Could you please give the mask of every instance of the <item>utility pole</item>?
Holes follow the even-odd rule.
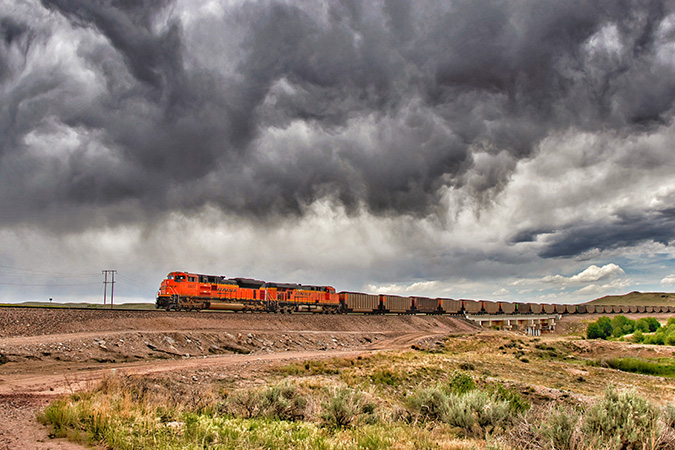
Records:
[[[113,308],[114,298],[114,292],[115,276],[116,270],[102,270],[102,274],[103,273],[105,277],[104,282],[104,306],[106,305],[107,285],[109,282],[111,285],[111,309]],[[112,274],[111,275],[111,280],[112,281],[108,282],[108,273]]]
[[[113,270],[112,273],[111,292],[111,309],[113,309],[114,299],[114,292],[115,276],[116,270]]]

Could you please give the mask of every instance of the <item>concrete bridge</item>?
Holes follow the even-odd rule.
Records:
[[[554,331],[557,323],[561,319],[562,315],[558,314],[522,315],[493,315],[471,314],[466,314],[466,318],[477,323],[482,327],[506,330],[521,331],[532,336],[538,336],[542,333]]]

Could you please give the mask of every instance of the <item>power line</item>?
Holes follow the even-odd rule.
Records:
[[[122,283],[131,285],[139,289],[150,291],[157,291],[157,286],[142,282],[130,277],[127,275],[118,274],[118,283]]]

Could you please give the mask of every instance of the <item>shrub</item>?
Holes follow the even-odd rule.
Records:
[[[601,316],[597,321],[597,323],[601,329],[603,334],[605,337],[609,337],[612,335],[613,329],[611,322],[611,320],[606,316]]]
[[[587,331],[587,339],[606,339],[612,335],[613,331],[611,320],[605,316],[601,316],[596,322],[592,322],[588,324]]]
[[[608,367],[622,371],[649,375],[662,376],[675,376],[675,366],[636,358],[625,357],[627,358],[614,358],[603,361]]]
[[[598,446],[602,445],[607,448],[636,449],[642,449],[644,445],[658,433],[657,426],[657,421],[659,417],[659,410],[647,400],[634,392],[618,393],[611,385],[606,391],[603,399],[589,408],[584,416],[581,429],[583,433],[595,439]]]
[[[511,410],[509,402],[497,399],[489,393],[481,390],[474,390],[462,395],[458,395],[454,394],[449,396],[449,409],[445,422],[462,430],[465,435],[470,436],[482,436],[493,433],[504,427],[508,420],[511,414]]]
[[[635,328],[640,330],[643,332],[654,332],[661,327],[661,326],[657,319],[650,317],[641,318],[636,321]]]
[[[523,399],[521,395],[514,389],[507,388],[500,383],[493,386],[493,395],[495,399],[508,402],[510,408],[512,412],[517,414],[522,413],[530,409],[531,406],[527,400]]]
[[[414,421],[443,421],[448,417],[450,407],[448,395],[443,390],[437,387],[419,389],[406,399],[407,406],[413,417]]]
[[[620,337],[624,335],[632,333],[635,329],[635,321],[628,318],[622,315],[617,315],[611,320],[612,332],[612,336],[616,337]]]
[[[247,389],[245,390],[238,390],[228,396],[223,407],[224,411],[234,416],[248,419],[251,418],[258,417],[260,414],[261,404],[260,395],[259,390]]]
[[[595,322],[592,322],[588,324],[586,333],[588,339],[606,339],[606,338],[599,325]]]
[[[665,425],[669,428],[675,428],[675,405],[669,404],[662,409],[662,419]]]
[[[263,391],[262,400],[263,398],[263,408],[266,413],[266,417],[284,420],[300,420],[304,418],[307,401],[303,396],[298,394],[296,386],[286,383],[270,387]]]
[[[473,363],[467,362],[462,362],[464,363],[460,363],[459,368],[462,370],[466,371],[475,370],[475,366]]]
[[[226,412],[238,417],[247,418],[265,418],[285,420],[300,420],[304,418],[307,401],[304,397],[297,392],[297,388],[293,385],[285,383],[261,389],[249,389],[236,391],[227,398],[226,403]]]
[[[660,333],[658,332],[653,335],[646,336],[644,339],[644,343],[646,344],[657,345],[664,345],[665,343],[665,337],[664,333]]]
[[[344,428],[359,424],[375,423],[375,404],[367,400],[361,392],[345,387],[331,389],[329,400],[323,403],[321,417],[324,426],[331,428]]]
[[[465,373],[461,372],[455,372],[452,376],[449,381],[448,390],[451,393],[459,394],[463,394],[473,390],[476,388],[476,384],[471,376]]]
[[[443,422],[460,429],[465,436],[483,436],[494,432],[504,427],[509,420],[513,412],[510,402],[501,398],[493,392],[487,392],[475,388],[463,393],[447,393],[438,387],[419,389],[407,399],[407,405],[414,421],[434,421]]]
[[[397,374],[392,371],[388,369],[378,369],[372,373],[370,378],[373,383],[377,384],[381,384],[390,386],[394,386],[400,383],[400,378]]]
[[[556,406],[550,410],[541,424],[537,432],[541,440],[549,444],[553,448],[557,450],[573,450],[574,446],[574,435],[579,419],[579,414],[571,408],[560,406]]]
[[[632,341],[635,343],[642,343],[644,340],[644,336],[642,331],[638,329],[633,334]]]
[[[671,334],[667,334],[664,341],[664,344],[670,346],[675,345],[675,333],[669,333]]]

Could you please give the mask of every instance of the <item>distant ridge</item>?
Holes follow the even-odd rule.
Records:
[[[624,295],[615,295],[599,298],[586,303],[586,304],[597,305],[612,305],[659,306],[668,306],[675,305],[675,293],[650,292],[644,293],[635,291]]]

